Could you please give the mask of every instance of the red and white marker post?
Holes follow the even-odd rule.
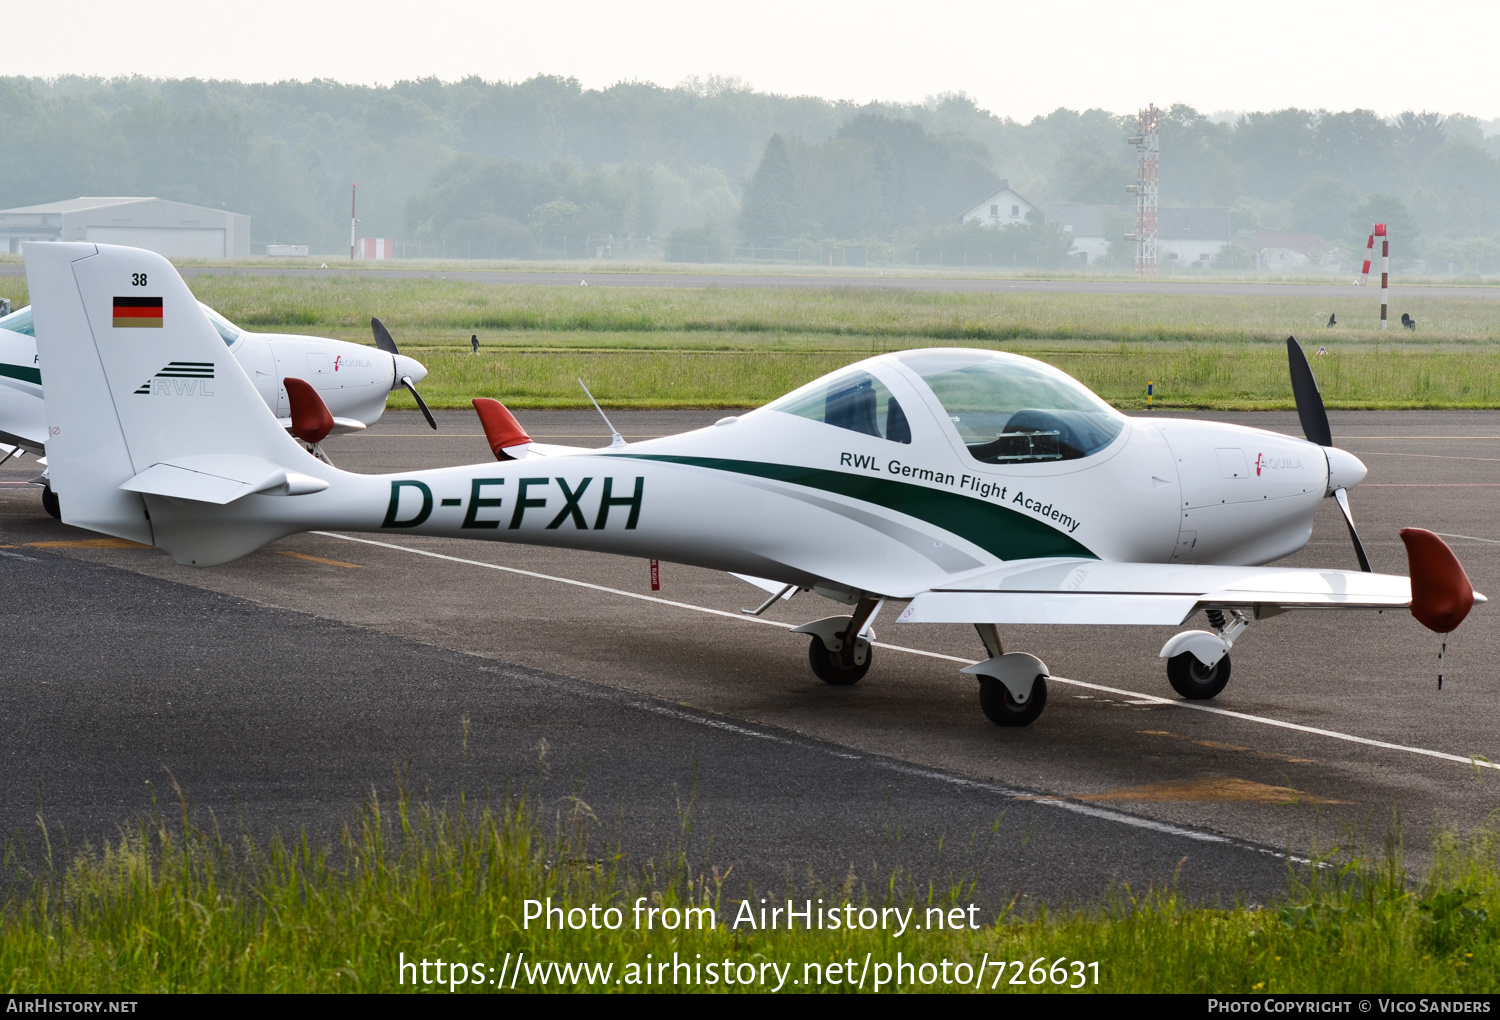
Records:
[[[1389,251],[1389,241],[1386,224],[1374,224],[1367,242],[1367,256],[1363,263],[1360,283],[1366,283],[1371,269],[1375,237],[1381,238],[1382,273],[1381,278],[1381,308],[1380,327],[1383,331],[1388,328]]]

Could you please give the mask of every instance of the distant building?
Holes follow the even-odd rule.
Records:
[[[359,238],[356,247],[356,257],[360,259],[383,260],[396,259],[396,246],[394,238]]]
[[[250,252],[250,216],[151,197],[84,197],[58,202],[0,210],[0,252],[17,253],[25,241],[87,241],[140,247],[169,257],[192,258],[247,257]]]
[[[1291,272],[1311,270],[1336,271],[1342,268],[1343,259],[1335,246],[1320,236],[1312,233],[1274,231],[1257,229],[1250,238],[1240,241],[1255,255],[1257,268],[1274,272]]]
[[[1071,253],[1084,265],[1093,264],[1106,255],[1110,240],[1104,236],[1104,207],[1099,205],[1048,205],[1045,209],[1045,222],[1061,224],[1062,231],[1073,239]]]
[[[962,223],[978,222],[985,226],[1004,226],[1027,223],[1027,214],[1037,207],[1012,190],[1007,181],[1002,181],[999,189],[962,213],[959,218]]]
[[[1195,264],[1206,267],[1219,252],[1231,242],[1230,213],[1229,208],[1159,208],[1157,232],[1158,264],[1163,268],[1181,267]]]

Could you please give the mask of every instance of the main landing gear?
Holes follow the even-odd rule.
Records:
[[[836,616],[823,619],[795,628],[793,632],[810,634],[809,661],[814,674],[825,683],[836,686],[848,686],[857,683],[867,674],[872,663],[874,632],[871,624],[885,600],[865,597],[857,602],[852,616]]]
[[[975,624],[976,629],[990,657],[985,661],[966,668],[962,672],[975,675],[979,682],[979,698],[981,709],[991,722],[1002,727],[1021,727],[1029,725],[1039,717],[1046,705],[1048,668],[1040,659],[1025,653],[1005,653],[995,624]]]
[[[1159,656],[1166,659],[1168,680],[1174,690],[1187,700],[1205,700],[1213,698],[1225,688],[1231,676],[1230,650],[1234,641],[1248,626],[1248,621],[1239,610],[1230,610],[1227,619],[1224,610],[1210,609],[1205,612],[1214,631],[1189,631],[1176,635],[1167,642]]]

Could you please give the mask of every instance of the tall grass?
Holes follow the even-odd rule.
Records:
[[[502,286],[459,280],[385,279],[365,274],[314,278],[196,277],[189,281],[198,297],[249,328],[348,332],[364,340],[373,314],[413,341],[465,343],[471,333],[522,330],[644,333],[698,331],[750,334],[809,333],[863,337],[921,337],[930,340],[1097,339],[1120,340],[1272,340],[1292,332],[1323,330],[1330,311],[1337,310],[1346,326],[1335,336],[1378,335],[1378,306],[1374,291],[1354,290],[1345,298],[1272,294],[1252,296],[1135,294],[1127,295],[890,290],[865,288],[725,288]],[[1500,302],[1482,296],[1400,298],[1396,312],[1408,311],[1422,324],[1418,339],[1500,339]]]
[[[1142,892],[1121,889],[1094,906],[1029,913],[988,909],[978,930],[760,931],[730,927],[738,905],[725,891],[725,876],[679,852],[644,861],[611,848],[587,807],[573,800],[550,808],[518,795],[489,806],[435,806],[401,797],[389,805],[373,800],[332,844],[275,837],[264,843],[157,818],[68,860],[8,858],[8,896],[0,912],[0,982],[7,992],[448,991],[399,968],[400,961],[457,961],[489,983],[457,990],[493,990],[501,969],[517,962],[612,964],[611,979],[598,990],[630,990],[627,965],[672,960],[790,965],[789,979],[800,981],[831,962],[869,958],[891,977],[898,959],[939,965],[999,960],[1050,963],[1060,958],[1098,964],[1098,990],[1117,992],[1493,992],[1500,977],[1500,833],[1488,827],[1466,837],[1440,834],[1429,876],[1414,882],[1394,848],[1374,859],[1351,858],[1291,875],[1285,900],[1266,906],[1196,906],[1170,886]],[[752,892],[752,903],[807,897],[874,906],[952,907],[975,891],[961,881],[941,890],[917,888],[899,876],[867,885],[850,876],[830,883]],[[618,930],[526,926],[527,899],[564,905],[618,907],[623,921]],[[638,929],[630,919],[639,896],[651,907],[715,907],[718,924],[703,930]],[[576,991],[592,987],[579,979],[542,981],[523,967],[515,989]],[[1007,967],[1000,989],[1059,991],[1050,978],[1014,986]],[[904,987],[940,989],[914,970]]]
[[[497,349],[475,357],[446,350],[415,351],[432,372],[421,388],[429,404],[461,408],[476,396],[496,397],[515,407],[588,407],[576,380],[582,376],[599,399],[615,407],[739,407],[760,405],[818,376],[876,352],[868,347],[861,350],[830,351],[659,349]],[[1147,382],[1155,383],[1155,406],[1169,408],[1269,409],[1294,407],[1284,347],[1259,344],[1117,344],[1065,345],[1036,343],[995,345],[1048,362],[1073,375],[1116,406],[1129,409],[1145,407]],[[1327,405],[1333,408],[1451,408],[1500,406],[1500,345],[1483,345],[1467,351],[1373,347],[1344,349],[1311,360]],[[415,407],[404,393],[391,396],[392,407]]]

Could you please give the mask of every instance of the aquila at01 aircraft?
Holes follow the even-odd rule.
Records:
[[[501,404],[476,401],[497,462],[386,475],[349,474],[308,454],[332,421],[310,387],[292,408],[294,440],[279,425],[170,265],[150,252],[104,245],[48,242],[24,252],[48,394],[49,452],[64,522],[163,548],[183,564],[220,565],[292,532],[326,529],[523,542],[663,559],[738,573],[782,594],[805,588],[854,608],[805,625],[814,672],[830,684],[856,683],[872,664],[872,622],[886,600],[911,600],[899,620],[975,624],[990,658],[964,671],[977,677],[983,711],[1000,725],[1026,725],[1045,706],[1047,666],[1035,656],[1002,649],[1000,627],[1009,624],[1180,625],[1202,610],[1212,629],[1178,632],[1161,651],[1172,686],[1188,698],[1213,697],[1229,679],[1231,645],[1250,623],[1296,609],[1409,609],[1429,629],[1450,632],[1481,599],[1446,545],[1429,531],[1403,530],[1412,576],[1259,566],[1305,546],[1319,501],[1332,494],[1347,511],[1346,491],[1366,475],[1357,458],[1334,447],[1312,376],[1293,342],[1294,386],[1310,441],[1220,423],[1127,418],[1055,368],[1007,353],[952,348],[881,355],[826,376],[756,411],[678,436],[588,450],[534,443]],[[212,393],[186,394],[149,385],[165,364],[212,365]],[[111,319],[115,302],[138,294],[161,298],[161,330],[121,329]]]
[[[378,350],[346,341],[304,335],[255,333],[239,327],[201,302],[199,307],[268,407],[274,410],[284,427],[290,427],[290,402],[284,380],[287,376],[309,380],[333,415],[336,433],[362,430],[382,417],[389,393],[403,387],[410,390],[434,430],[436,423],[415,387],[428,372],[417,360],[400,354],[392,336],[377,318],[371,321]],[[0,318],[0,463],[22,452],[43,457],[47,443],[47,427],[33,309],[28,305]],[[151,386],[188,394],[214,386],[203,365],[168,364],[152,378]],[[163,321],[154,298],[125,295],[127,303],[112,309],[112,321],[123,322],[122,328],[151,328]],[[43,504],[56,517],[56,498],[49,484],[43,487]]]

